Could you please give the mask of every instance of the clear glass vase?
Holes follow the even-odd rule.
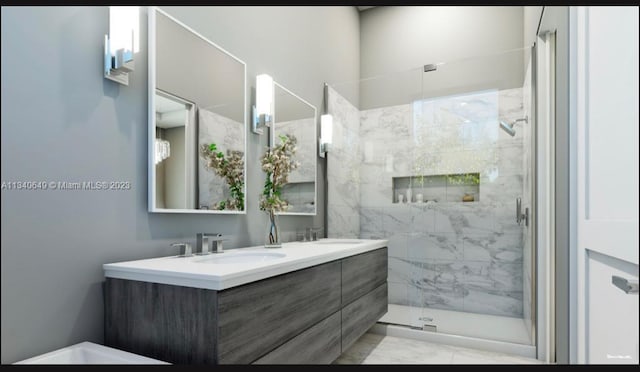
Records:
[[[279,229],[278,220],[278,216],[273,209],[267,212],[268,216],[267,231],[267,236],[265,242],[265,248],[282,248],[282,243]]]

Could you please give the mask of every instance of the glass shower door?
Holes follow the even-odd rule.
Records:
[[[425,72],[423,67],[358,81],[331,85],[328,96],[329,112],[334,115],[334,144],[328,159],[329,194],[328,199],[329,237],[348,237],[355,229],[361,239],[388,239],[388,285],[389,303],[388,312],[379,322],[428,331],[531,345],[532,317],[530,310],[534,301],[530,278],[534,270],[530,242],[531,227],[516,223],[514,216],[516,199],[521,198],[524,207],[531,208],[531,125],[529,121],[531,109],[530,47],[498,54],[438,64],[435,69]],[[347,92],[360,91],[359,99],[346,99]],[[347,197],[355,192],[361,197],[356,201]]]

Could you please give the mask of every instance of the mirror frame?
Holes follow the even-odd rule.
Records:
[[[304,213],[306,212],[276,212],[277,215],[282,216],[316,216],[318,212],[318,177],[317,173],[318,169],[318,162],[317,158],[318,150],[318,143],[317,122],[318,118],[317,113],[317,108],[306,100],[302,98],[274,80],[274,90],[276,86],[312,108],[314,112],[313,120],[314,124],[314,143],[313,147],[314,171],[314,212]],[[273,107],[273,126],[269,127],[269,147],[273,147],[275,144],[275,128],[278,123],[277,118],[277,98],[274,91]]]
[[[211,214],[225,214],[240,215],[247,214],[247,183],[248,179],[247,174],[247,140],[248,133],[247,110],[247,64],[238,58],[171,15],[162,10],[157,7],[149,7],[148,10],[148,165],[148,212],[153,213]],[[167,17],[185,29],[220,51],[242,64],[244,70],[243,83],[244,94],[243,107],[244,151],[244,205],[242,211],[226,210],[192,209],[179,209],[157,208],[155,203],[156,189],[155,176],[156,178],[155,161],[156,105],[155,101],[156,89],[156,18],[157,12]],[[195,150],[197,159],[199,152],[199,145],[196,138]],[[198,172],[197,164],[194,172]]]

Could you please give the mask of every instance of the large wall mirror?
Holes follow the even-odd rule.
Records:
[[[274,81],[274,111],[272,129],[270,133],[270,143],[275,146],[281,142],[280,136],[285,135],[290,138],[295,138],[297,149],[293,158],[299,163],[298,167],[292,171],[288,178],[289,182],[282,188],[282,199],[287,201],[289,206],[287,210],[277,213],[281,215],[316,215],[317,207],[317,184],[316,175],[317,153],[316,108],[306,101]]]
[[[149,17],[149,211],[168,213],[246,213],[245,195],[246,191],[246,64],[187,26],[160,9],[150,7]]]

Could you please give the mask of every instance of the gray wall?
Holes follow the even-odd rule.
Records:
[[[377,79],[378,83],[369,80],[360,84],[360,110],[406,103],[420,96],[433,97],[489,88],[504,89],[521,87],[524,79],[523,53],[511,53],[498,57],[485,57],[496,53],[523,47],[523,7],[478,7],[384,6],[362,11],[360,23],[360,42],[361,46],[360,71],[361,78],[394,74],[391,79]],[[428,73],[423,77],[420,69],[424,64],[447,62],[435,72]],[[344,90],[340,85],[333,85],[342,95]],[[469,57],[477,57],[466,61]]]
[[[108,32],[108,7],[2,7],[2,44],[1,181],[129,181],[133,187],[127,191],[29,191],[1,190],[1,300],[1,363],[9,363],[82,341],[103,342],[102,264],[106,263],[175,254],[170,242],[186,240],[194,244],[196,232],[215,230],[230,236],[229,248],[261,244],[266,227],[266,215],[258,210],[258,197],[264,179],[258,164],[268,137],[248,133],[248,215],[191,215],[151,214],[147,212],[147,10],[141,12],[141,46],[128,88],[102,78],[101,62],[104,34]],[[200,7],[196,10],[175,10],[199,25],[193,27],[246,62],[248,67],[248,89],[253,89],[256,73],[269,73],[279,82],[321,109],[323,96],[323,82],[352,80],[359,78],[359,19],[354,7]],[[324,211],[320,208],[316,217],[281,217],[284,231],[294,233],[296,228],[323,225]],[[324,168],[319,166],[319,206],[324,204]]]
[[[244,65],[232,57],[197,36],[158,11],[156,22],[156,80],[157,88],[194,103],[199,107],[229,118],[237,122],[243,123],[245,91],[244,80]]]

